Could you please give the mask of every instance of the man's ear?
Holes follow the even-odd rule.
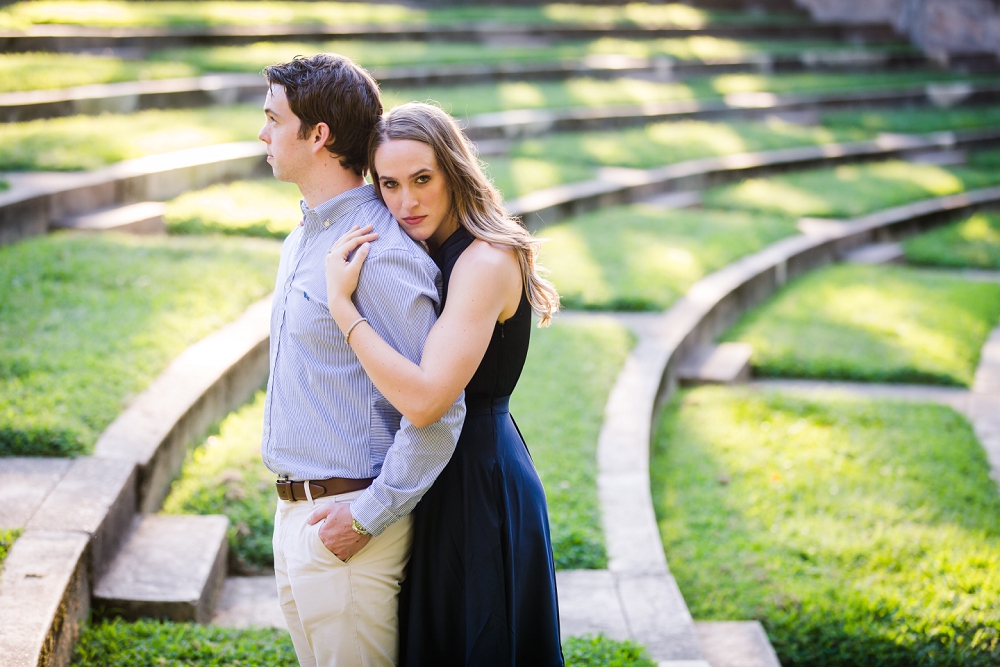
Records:
[[[310,135],[311,146],[310,147],[313,153],[317,153],[321,150],[325,150],[327,145],[331,144],[334,140],[329,127],[325,122],[319,122],[314,127]]]

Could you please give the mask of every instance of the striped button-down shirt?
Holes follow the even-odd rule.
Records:
[[[287,237],[282,248],[271,318],[270,374],[268,382],[262,438],[262,459],[271,471],[294,480],[377,477],[372,485],[351,503],[352,516],[376,536],[394,521],[410,512],[450,458],[464,422],[464,395],[455,403],[438,423],[417,429],[390,404],[374,386],[328,311],[324,259],[331,245],[352,226],[372,224],[379,234],[363,267],[354,300],[359,311],[384,340],[412,362],[419,363],[427,335],[436,320],[440,302],[440,271],[420,246],[407,237],[377,197],[370,184],[347,191],[311,210],[303,204],[304,222]]]

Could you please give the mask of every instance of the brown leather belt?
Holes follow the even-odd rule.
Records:
[[[311,494],[313,499],[348,493],[364,489],[372,484],[374,478],[351,479],[347,478],[331,478],[323,480],[309,480]],[[279,498],[286,501],[300,501],[307,500],[305,489],[305,482],[279,479],[276,482],[276,490]]]

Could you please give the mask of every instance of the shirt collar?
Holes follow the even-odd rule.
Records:
[[[335,227],[339,219],[362,204],[368,203],[378,199],[372,184],[366,184],[359,187],[348,190],[310,209],[303,198],[300,202],[300,207],[303,214],[304,231],[308,234],[314,233],[325,228]]]

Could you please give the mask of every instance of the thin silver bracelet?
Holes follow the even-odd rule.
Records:
[[[356,327],[358,325],[362,322],[367,322],[367,318],[361,317],[352,323],[346,332],[345,337],[345,342],[349,343],[349,338],[351,334]]]

